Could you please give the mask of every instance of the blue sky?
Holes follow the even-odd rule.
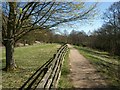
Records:
[[[57,30],[61,32],[65,30],[68,30],[66,31],[71,32],[73,29],[77,31],[82,31],[82,30],[88,34],[90,34],[87,32],[91,31],[92,33],[95,29],[96,30],[102,26],[104,22],[103,19],[101,19],[103,16],[103,14],[106,10],[107,9],[115,2],[99,2],[99,4],[97,8],[98,8],[99,12],[98,11],[98,16],[96,16],[96,18],[92,20],[92,22],[88,24],[89,23],[84,24],[86,23],[77,23],[77,22],[73,25],[68,25],[70,26],[66,25],[59,25],[57,29]]]

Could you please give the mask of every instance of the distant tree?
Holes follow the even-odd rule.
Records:
[[[49,43],[47,42],[52,42],[52,38],[53,34],[51,30],[47,29],[43,29],[39,30],[34,30],[28,33],[19,40],[18,42],[24,43],[24,45],[27,44],[31,45],[36,41],[44,42]]]
[[[80,45],[85,46],[86,44],[86,39],[87,41],[86,37],[87,39],[87,34],[83,31],[78,31],[72,30],[69,36],[68,35],[69,38],[68,39],[69,43],[77,45]]]

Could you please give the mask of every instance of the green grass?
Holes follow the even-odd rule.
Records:
[[[57,51],[57,49],[61,46],[57,44],[42,44],[40,45],[36,45],[23,47],[19,47],[15,48],[15,50],[14,57],[17,65],[19,69],[18,69],[15,71],[7,72],[3,71],[2,74],[2,87],[5,88],[18,88],[23,85],[23,84],[34,72],[48,60],[52,57],[53,57],[53,53],[54,55]],[[3,50],[2,68],[6,67],[5,66],[5,51]]]
[[[58,85],[59,90],[61,88],[72,88],[73,86],[70,80],[69,76],[70,72],[69,59],[69,49],[65,57],[62,68],[61,73],[60,79]]]
[[[110,56],[109,53],[105,52],[102,52],[95,50],[85,47],[81,47],[75,46],[75,48],[77,48],[80,52],[82,54],[94,65],[96,69],[100,72],[101,76],[106,78],[105,80],[108,84],[109,87],[113,87],[117,89],[120,89],[120,76],[119,71],[120,73],[120,66],[119,68],[120,64],[120,57],[118,56]]]

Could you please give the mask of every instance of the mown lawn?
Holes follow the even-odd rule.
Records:
[[[61,88],[73,88],[73,86],[70,80],[69,73],[70,75],[70,71],[69,58],[69,49],[68,52],[66,54],[62,67],[60,79],[58,85],[59,90]]]
[[[53,53],[54,55],[57,51],[57,49],[61,46],[57,44],[39,44],[41,45],[36,45],[23,47],[19,47],[15,48],[14,58],[15,58],[16,63],[18,67],[19,68],[15,71],[7,72],[3,71],[2,74],[2,87],[5,88],[19,88],[33,73],[48,60],[52,57],[53,57]],[[5,66],[5,52],[3,49],[2,58],[2,68],[6,67]]]
[[[106,52],[102,52],[95,50],[85,47],[81,47],[75,46],[75,48],[77,48],[80,52],[82,54],[91,62],[102,76],[103,77],[105,78],[106,82],[107,82],[109,87],[111,88],[120,89],[120,57],[118,56],[110,56],[110,54]]]

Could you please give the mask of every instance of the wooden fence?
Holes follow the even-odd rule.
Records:
[[[41,88],[45,88],[49,89],[52,88],[56,88],[58,83],[59,78],[61,73],[61,69],[63,62],[65,56],[68,49],[68,47],[65,43],[65,45],[62,45],[58,50],[56,54],[42,66],[25,82],[20,89],[21,90],[21,89],[25,89],[28,90],[32,88],[33,89]]]

